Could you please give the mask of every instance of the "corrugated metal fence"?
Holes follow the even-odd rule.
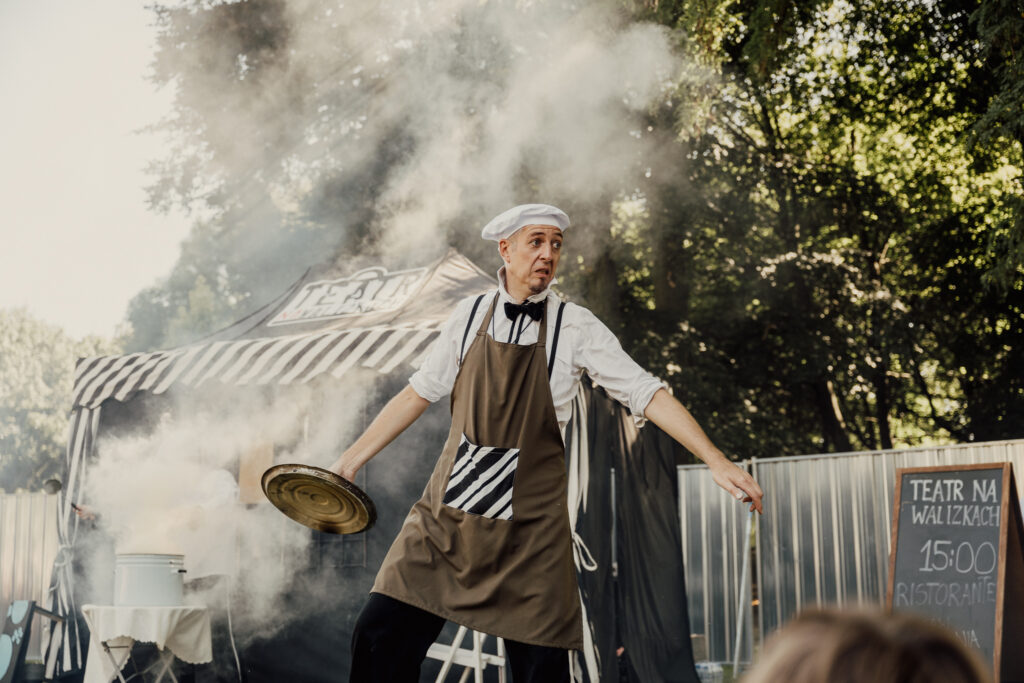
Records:
[[[5,619],[10,603],[15,600],[35,600],[42,608],[49,608],[48,590],[57,549],[57,496],[43,493],[15,493],[11,494],[0,494],[0,623]],[[28,659],[41,659],[39,635],[34,629],[26,655]]]
[[[742,574],[742,537],[745,525],[745,509],[715,484],[703,466],[679,467],[678,474],[682,548],[691,633],[704,635],[706,654],[695,648],[695,656],[713,661],[732,661],[740,581]],[[742,651],[750,652],[751,646],[748,627]]]
[[[743,462],[765,491],[764,515],[754,520],[753,550],[752,590],[757,606],[753,623],[747,618],[739,652],[741,661],[750,663],[755,645],[802,609],[814,605],[883,604],[886,591],[895,469],[906,467],[1003,462],[1013,462],[1020,497],[1024,489],[1024,440],[916,449],[757,459]],[[743,563],[745,507],[736,503],[715,485],[703,466],[679,467],[680,517],[691,630],[705,636],[709,661],[732,661],[734,657],[737,611]]]

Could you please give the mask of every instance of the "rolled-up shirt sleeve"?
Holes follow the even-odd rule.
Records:
[[[668,388],[667,384],[642,368],[624,351],[615,335],[595,316],[587,309],[580,307],[578,329],[574,331],[578,336],[576,347],[576,363],[584,369],[596,383],[604,388],[611,396],[629,409],[638,427],[646,423],[644,411],[658,390]]]
[[[421,366],[409,379],[409,383],[417,394],[427,401],[434,402],[450,394],[458,371],[460,345],[469,313],[469,309],[475,297],[460,302],[441,329],[439,335],[432,344]],[[467,339],[466,344],[469,345],[471,339]]]

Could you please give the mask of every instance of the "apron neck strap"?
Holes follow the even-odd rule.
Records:
[[[493,316],[499,296],[498,292],[496,292],[493,299],[484,316],[480,326],[477,331],[477,335],[486,334],[487,329]]]

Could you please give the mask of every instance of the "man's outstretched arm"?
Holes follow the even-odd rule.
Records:
[[[384,407],[365,431],[328,469],[352,482],[358,470],[392,441],[416,420],[431,403],[420,396],[408,384],[404,389],[392,398]]]
[[[697,422],[682,404],[664,389],[660,389],[655,394],[645,410],[645,416],[708,465],[715,482],[732,496],[740,500],[751,503],[751,509],[762,513],[762,502],[763,492],[751,475],[726,458],[722,452],[712,443]]]

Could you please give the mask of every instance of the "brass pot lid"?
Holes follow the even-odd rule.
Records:
[[[369,496],[354,484],[329,470],[303,464],[280,464],[267,469],[262,476],[262,488],[268,499],[286,515],[304,525],[322,532],[341,534],[359,533],[372,527],[376,520],[375,506]]]

